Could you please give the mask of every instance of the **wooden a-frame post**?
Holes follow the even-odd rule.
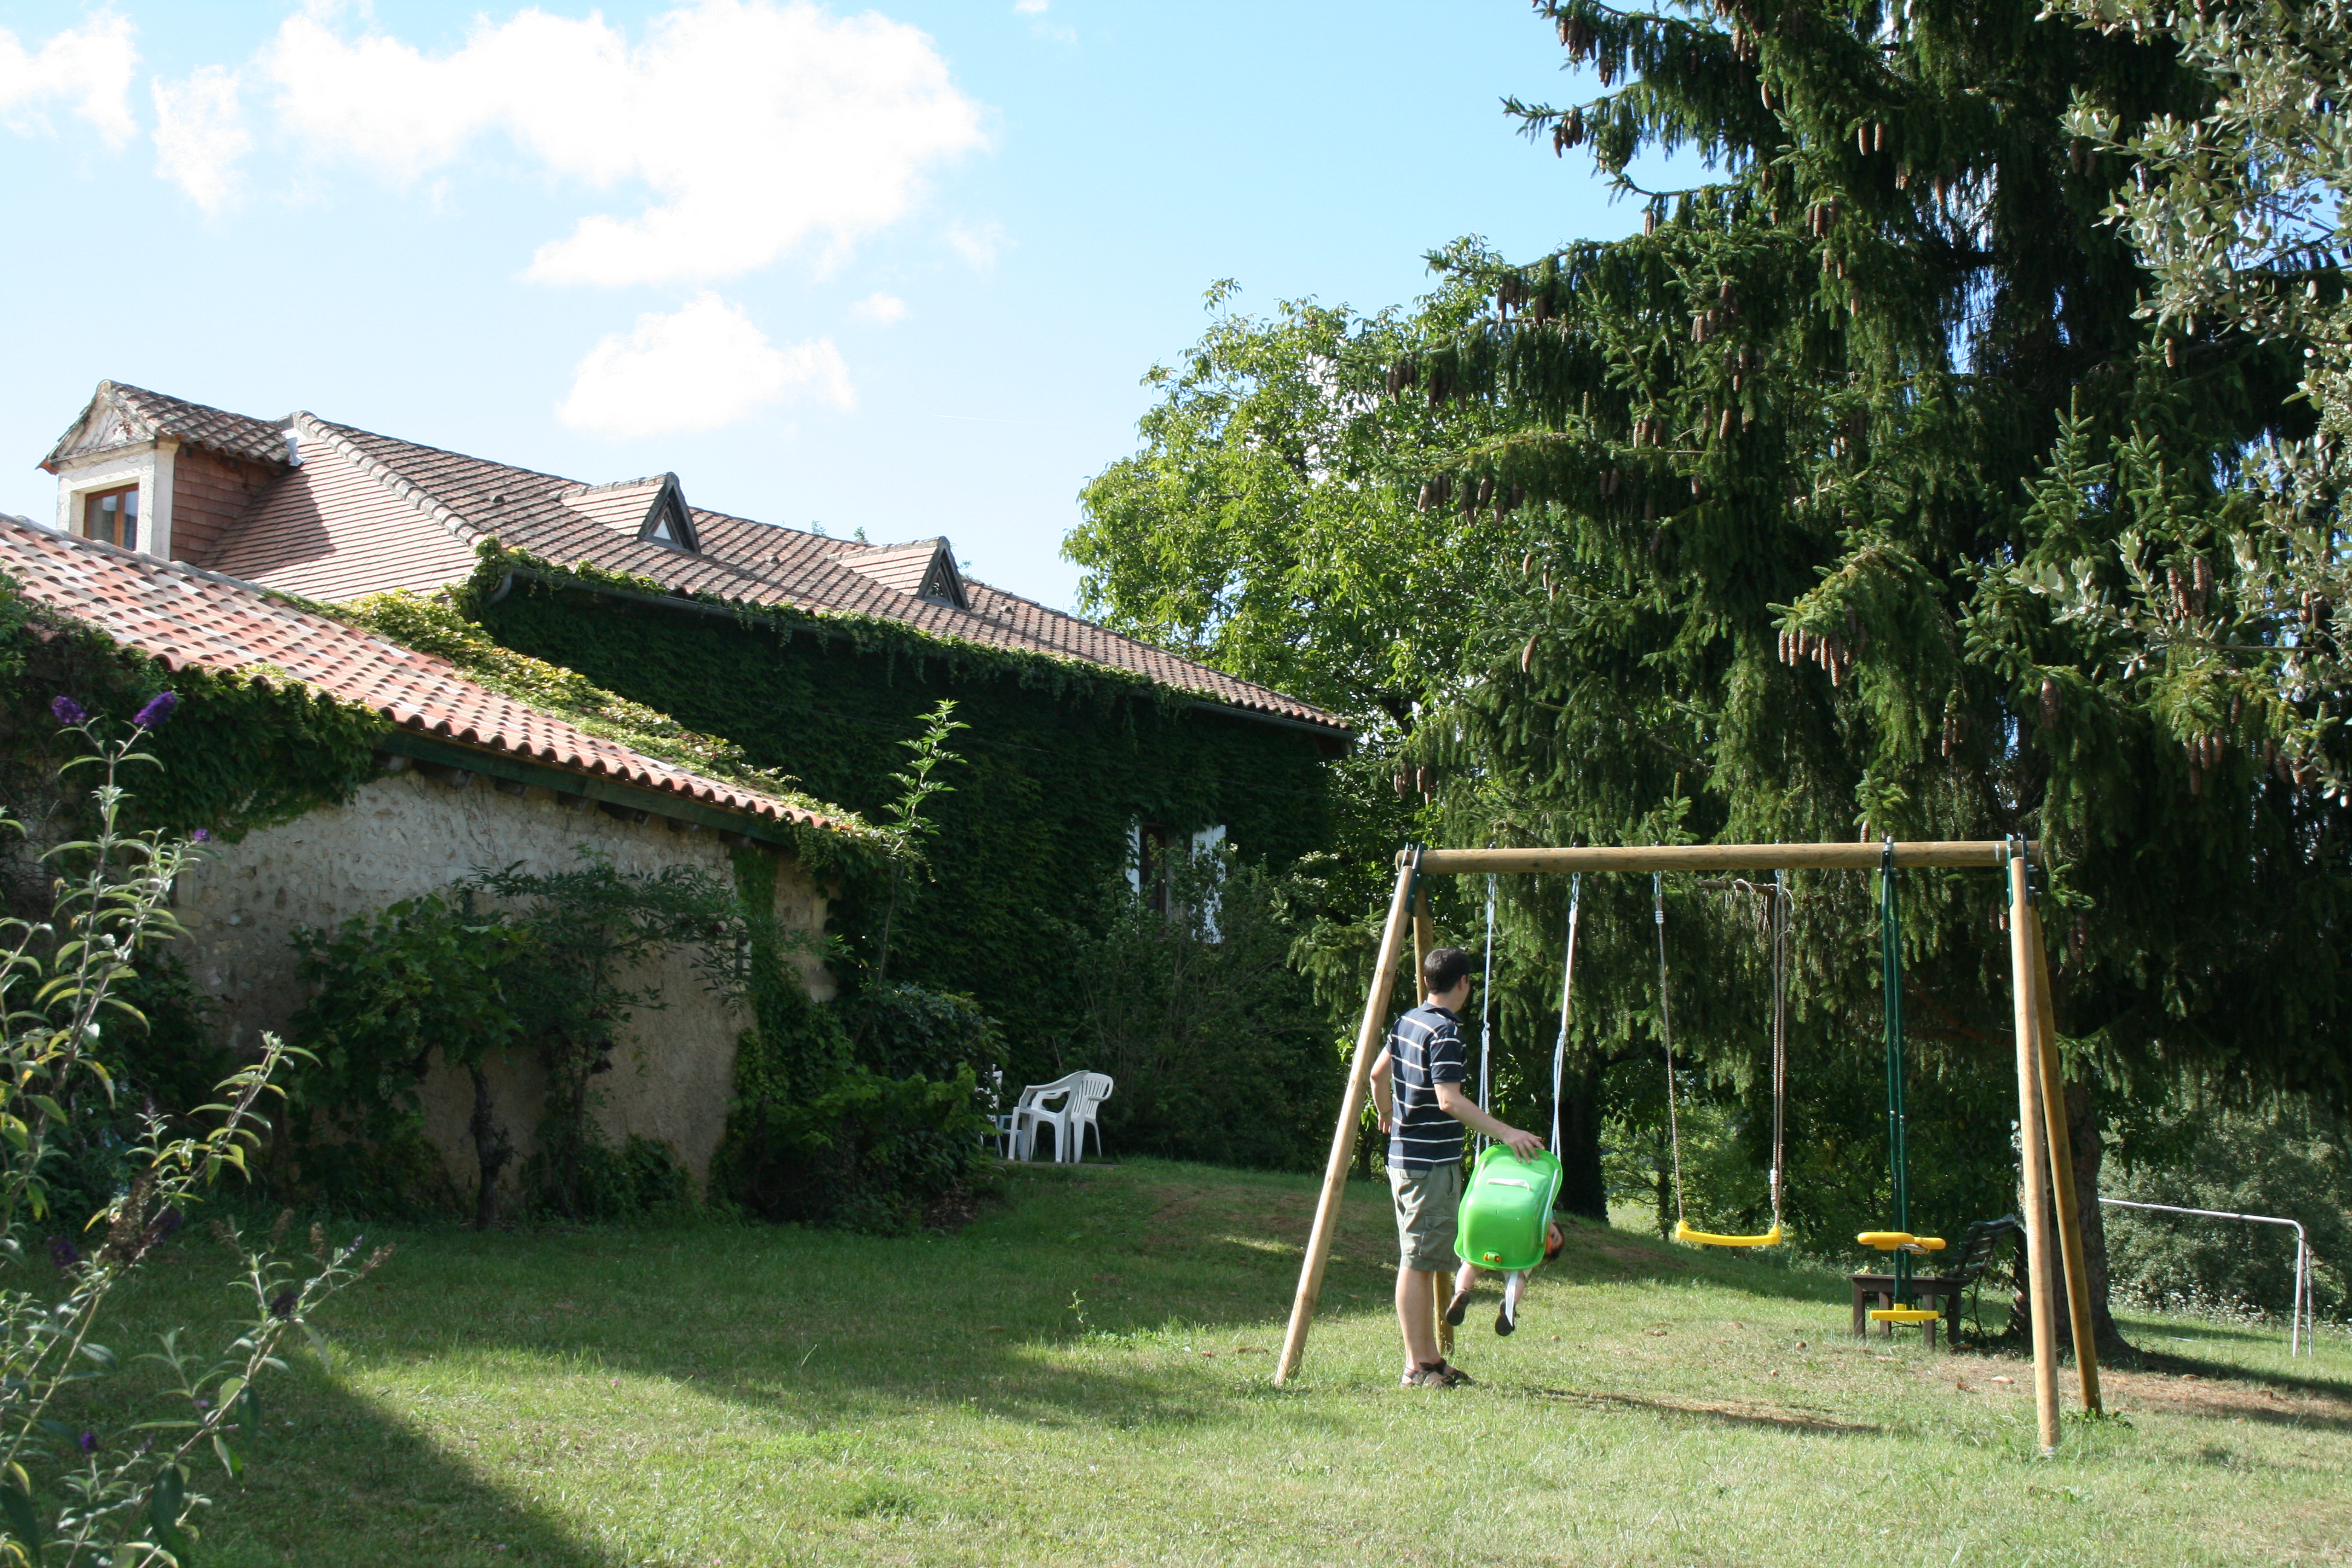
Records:
[[[2035,983],[2035,953],[2040,946],[2030,900],[2027,859],[2012,855],[2008,866],[2011,889],[2009,921],[2011,951],[2014,1023],[2020,1106],[2020,1153],[2027,1242],[2033,1382],[2039,1440],[2043,1457],[2053,1456],[2059,1436],[2052,1278],[2053,1259],[2046,1222],[2047,1185],[2041,1099],[2042,1091],[2037,1042],[2040,1022]]]
[[[1274,1382],[1281,1386],[1298,1367],[1317,1304],[1339,1211],[1372,1063],[1385,1034],[1385,1021],[1410,901],[1415,889],[1418,852],[1410,849],[1402,856],[1395,890],[1380,945],[1329,1154],[1313,1226]]]
[[[2103,1414],[2097,1351],[2092,1320],[2087,1268],[2073,1161],[2044,935],[2037,909],[2030,909],[2036,1006],[2036,1049],[2041,1078],[2046,1143],[2052,1169],[2061,1252],[2063,1256],[2081,1402],[2086,1413]]]
[[[2049,1016],[2047,966],[2027,883],[2027,861],[2041,847],[2027,840],[1895,843],[1726,845],[1434,850],[1410,847],[1399,856],[1399,874],[1382,935],[1274,1383],[1282,1386],[1297,1372],[1315,1311],[1339,1217],[1371,1066],[1383,1038],[1398,961],[1411,928],[1417,962],[1434,940],[1419,893],[1418,879],[1438,874],[1820,869],[1939,867],[2007,869],[2010,880],[2009,915],[2020,1097],[2021,1164],[2024,1184],[2038,1432],[2043,1455],[2053,1454],[2059,1436],[2053,1323],[2055,1260],[2044,1215],[2053,1161],[2064,1161],[2064,1142],[2046,1137],[2041,1104],[2046,1093],[2055,1101],[2055,1067],[2045,1068],[2045,1049],[2054,1062],[2055,1032]],[[2058,1166],[2057,1216],[2066,1247],[2070,1305],[2076,1323],[2087,1326],[2087,1281],[2082,1274],[2079,1223],[2069,1162]],[[2098,1408],[2095,1356],[2077,1331],[2086,1408]]]

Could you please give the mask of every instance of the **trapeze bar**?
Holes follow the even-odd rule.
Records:
[[[1845,843],[1709,845],[1457,849],[1423,849],[1418,864],[1420,871],[1431,874],[1609,871],[1706,871],[1748,869],[1879,869],[1886,861],[1884,843]],[[1896,841],[1893,853],[1895,867],[1998,868],[2006,866],[2011,848],[2011,841]],[[2038,861],[2042,847],[2036,840],[2028,844],[2029,856]]]

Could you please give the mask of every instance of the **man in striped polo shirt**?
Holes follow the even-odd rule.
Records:
[[[1431,950],[1422,964],[1424,1002],[1399,1018],[1370,1073],[1381,1128],[1390,1138],[1387,1158],[1402,1248],[1394,1301],[1405,1348],[1404,1387],[1460,1386],[1472,1380],[1448,1364],[1438,1352],[1433,1297],[1437,1279],[1454,1274],[1457,1208],[1464,1191],[1464,1128],[1467,1126],[1510,1147],[1523,1158],[1531,1158],[1542,1150],[1542,1139],[1491,1117],[1464,1092],[1467,1051],[1457,1018],[1473,985],[1470,956],[1458,948]]]

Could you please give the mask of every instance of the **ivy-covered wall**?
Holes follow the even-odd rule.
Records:
[[[364,707],[337,701],[295,683],[194,667],[174,671],[28,599],[0,575],[0,815],[27,825],[31,842],[0,835],[0,891],[12,908],[26,899],[43,909],[48,875],[31,858],[34,847],[69,836],[86,824],[96,777],[85,769],[59,773],[61,764],[88,752],[79,737],[66,733],[49,706],[62,695],[125,732],[132,714],[161,690],[173,689],[182,700],[170,721],[149,736],[142,748],[163,765],[131,767],[121,781],[131,793],[126,817],[131,826],[185,833],[200,828],[223,840],[345,800],[377,771],[374,751],[389,722]]]
[[[594,682],[742,747],[756,763],[792,773],[808,793],[880,818],[900,790],[891,780],[929,708],[947,697],[969,728],[950,742],[959,760],[941,773],[954,789],[925,808],[940,829],[929,845],[934,880],[899,910],[892,935],[890,975],[973,995],[1005,1026],[1012,1073],[1050,1077],[1076,1009],[1066,934],[1102,907],[1101,893],[1126,864],[1130,824],[1141,820],[1183,833],[1223,823],[1239,855],[1281,866],[1326,843],[1330,826],[1324,758],[1316,735],[1193,708],[1139,682],[1045,661],[919,641],[911,635],[821,636],[810,627],[755,624],[518,579],[504,598],[476,603],[482,625],[503,645],[581,672]],[[846,887],[835,929],[869,956],[880,917],[878,883]]]

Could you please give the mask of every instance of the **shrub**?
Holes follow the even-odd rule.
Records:
[[[1308,984],[1288,963],[1297,930],[1288,883],[1222,854],[1170,868],[1163,912],[1119,881],[1107,890],[1099,936],[1070,935],[1068,973],[1081,1002],[1080,1022],[1063,1057],[1065,1071],[1084,1068],[1109,1073],[1117,1087],[1098,1115],[1108,1146],[1128,1152],[1271,1169],[1308,1169],[1318,1163],[1327,1149],[1342,1085],[1341,1059]]]
[[[499,1181],[516,1151],[494,1101],[488,1069],[494,1058],[529,1048],[548,1069],[549,1091],[533,1152],[520,1174],[527,1205],[576,1218],[628,1217],[690,1198],[690,1182],[662,1146],[634,1139],[614,1149],[595,1124],[595,1076],[611,1068],[620,1029],[638,1011],[663,1005],[658,987],[623,985],[622,979],[672,945],[700,949],[705,976],[718,989],[736,986],[744,921],[731,891],[683,866],[650,874],[625,873],[584,849],[579,867],[547,874],[494,871],[346,921],[333,932],[299,931],[295,940],[315,994],[293,1026],[316,1059],[296,1079],[296,1108],[306,1113],[289,1135],[300,1181],[310,1189],[359,1209],[431,1207],[448,1179],[422,1136],[418,1089],[435,1058],[469,1074],[475,1097],[470,1129],[479,1173],[471,1207],[478,1229],[492,1223]]]
[[[940,1080],[951,1079],[967,1068],[977,1081],[987,1082],[1002,1065],[1003,1044],[999,1029],[971,997],[902,983],[870,984],[846,1001],[845,1008],[858,1060],[887,1077],[920,1076]]]

